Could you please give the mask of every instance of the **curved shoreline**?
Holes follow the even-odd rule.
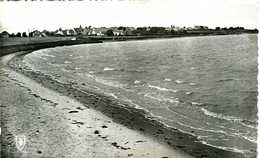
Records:
[[[36,72],[29,70],[22,63],[22,59],[24,54],[32,52],[33,50],[24,52],[21,56],[14,57],[14,58],[9,65],[16,71],[25,75],[43,85],[43,86],[56,91],[68,97],[73,98],[86,105],[90,105],[94,109],[100,111],[115,121],[128,127],[132,129],[141,131],[154,137],[160,141],[164,141],[174,148],[178,148],[190,154],[195,157],[206,157],[215,158],[219,157],[226,158],[239,158],[246,157],[242,154],[224,150],[218,149],[214,147],[206,145],[201,142],[195,137],[191,135],[183,133],[177,129],[170,128],[161,123],[151,119],[147,117],[145,111],[138,109],[132,108],[128,106],[122,106],[123,103],[109,97],[101,95],[97,93],[90,91],[83,91],[71,84],[63,84],[58,82],[49,76],[45,75],[40,72]]]

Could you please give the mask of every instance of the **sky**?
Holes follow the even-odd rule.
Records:
[[[22,1],[14,2],[0,1],[0,31],[16,32],[31,31],[36,29],[41,30],[45,29],[50,30],[55,30],[62,27],[63,29],[77,27],[80,25],[85,26],[131,26],[170,26],[170,25],[191,27],[197,25],[205,25],[213,28],[217,26],[223,27],[240,26],[247,28],[257,28],[258,22],[258,0],[87,0],[83,1],[67,1],[63,2],[53,1]]]

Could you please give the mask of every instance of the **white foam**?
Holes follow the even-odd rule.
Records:
[[[173,80],[169,78],[165,78],[164,81],[165,81],[169,82]]]
[[[203,105],[203,103],[193,102],[191,102],[191,104],[197,106],[195,105],[199,106]]]
[[[232,151],[233,152],[245,154],[246,153],[252,153],[252,152],[248,150],[244,150],[236,148],[220,146],[210,144],[205,141],[200,141],[201,143],[206,145],[214,147],[220,149],[228,151]]]
[[[149,84],[148,87],[151,88],[158,89],[156,90],[163,91],[174,92],[175,93],[179,91],[177,90],[169,89],[157,86],[154,86]]]
[[[222,114],[212,112],[204,108],[201,108],[201,111],[206,115],[216,118],[223,120],[230,121],[235,121],[246,127],[256,129],[258,128],[250,125],[248,125],[242,122],[243,120],[243,119],[231,116],[227,116]]]
[[[56,56],[49,54],[45,53],[41,53],[41,56],[50,57],[55,58],[53,57],[57,57]]]
[[[239,121],[242,119],[234,117],[230,116],[225,116],[225,115],[212,112],[204,108],[201,108],[201,111],[206,115],[216,118],[229,121]]]
[[[138,80],[137,80],[133,82],[135,83],[133,84],[140,84],[142,82]]]
[[[111,71],[116,70],[114,68],[106,67],[105,66],[104,71]]]
[[[175,83],[180,84],[184,83],[184,81],[180,80],[175,80]]]
[[[69,61],[64,61],[65,64],[71,64],[73,62]]]
[[[110,86],[111,87],[122,88],[126,85],[121,84],[118,82],[114,82],[102,79],[94,77],[95,81],[103,84],[104,85]]]
[[[110,96],[111,96],[116,99],[118,99],[118,97],[113,93],[105,93]]]
[[[196,84],[198,83],[189,83],[189,85],[194,86],[198,85]]]
[[[150,94],[146,94],[143,96],[150,98],[161,102],[161,101],[165,102],[176,103],[174,104],[178,103],[179,103],[179,102],[178,98],[174,99],[167,98],[160,96],[162,97],[158,97],[152,96]]]
[[[148,110],[135,103],[131,100],[127,98],[123,100],[125,101],[135,106],[134,107],[134,108],[142,110],[148,113],[150,113]]]
[[[256,138],[245,136],[240,133],[234,133],[234,135],[241,137],[253,143],[257,144],[257,138]]]
[[[194,92],[189,91],[189,92],[184,93],[187,95],[190,95]]]

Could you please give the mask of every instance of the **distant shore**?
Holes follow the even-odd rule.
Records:
[[[254,32],[250,32],[248,33],[242,33],[224,34],[218,33],[220,34],[187,34],[165,35],[158,35],[136,36],[77,36],[55,37],[37,37],[39,38],[33,37],[35,38],[27,37],[20,37],[4,38],[0,38],[0,56],[1,56],[19,51],[34,50],[52,47],[68,45],[77,45],[79,44],[98,43],[106,42],[121,41],[142,40],[155,39],[171,38],[190,37],[210,36],[229,35],[251,34],[257,34]]]

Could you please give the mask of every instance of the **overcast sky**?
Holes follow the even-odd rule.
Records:
[[[6,30],[10,32],[25,31],[36,29],[42,30],[45,29],[54,30],[60,27],[65,28],[69,28],[76,27],[80,25],[85,26],[91,25],[92,26],[171,26],[169,25],[183,26],[206,25],[210,27],[214,27],[219,26],[223,27],[236,26],[242,26],[248,28],[257,28],[258,8],[258,0],[84,0],[86,1],[60,2],[39,1],[33,2],[27,2],[23,1],[17,2],[0,2],[0,31]]]

